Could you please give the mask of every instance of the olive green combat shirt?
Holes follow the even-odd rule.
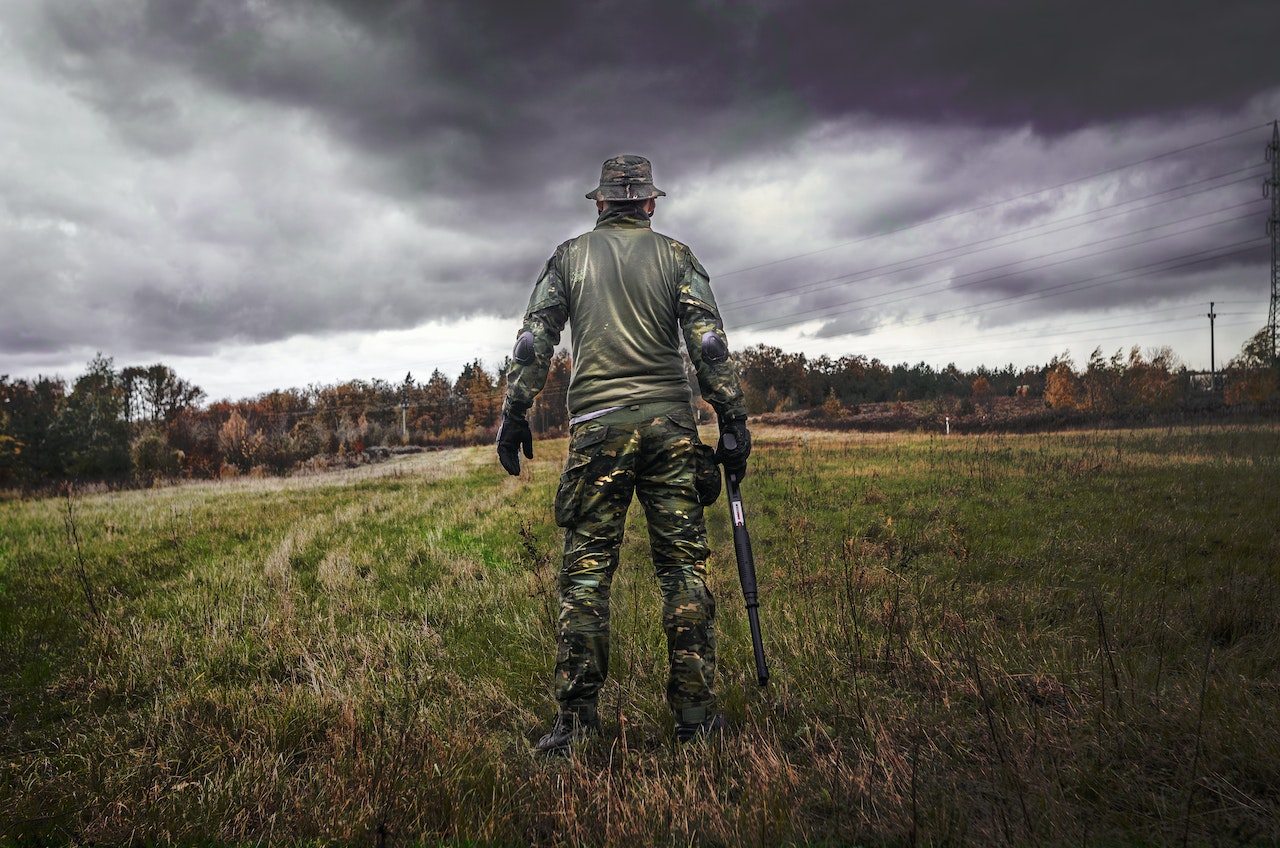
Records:
[[[647,216],[632,217],[620,210],[602,211],[594,230],[562,243],[547,262],[532,293],[520,333],[533,333],[534,360],[511,365],[503,414],[522,419],[546,381],[552,355],[567,320],[572,326],[572,375],[567,397],[570,419],[617,408],[658,403],[689,404],[690,392],[680,351],[682,337],[704,396],[723,420],[746,417],[746,408],[732,357],[712,363],[701,355],[704,334],[715,333],[729,350],[707,272],[684,244],[652,230]]]

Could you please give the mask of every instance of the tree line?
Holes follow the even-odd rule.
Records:
[[[1219,398],[1225,405],[1263,404],[1276,401],[1280,395],[1280,368],[1270,354],[1269,329],[1262,328],[1213,380],[1201,380],[1181,363],[1168,346],[1144,354],[1136,347],[1108,355],[1096,348],[1081,368],[1065,353],[1040,366],[961,369],[952,363],[939,370],[926,363],[892,365],[861,355],[808,358],[804,353],[788,353],[776,347],[760,345],[742,351],[737,358],[748,409],[754,414],[823,408],[855,413],[862,404],[947,399],[983,401],[1000,396],[1040,399],[1050,408],[1109,415],[1173,410],[1204,393]]]
[[[308,464],[316,468],[366,459],[371,448],[460,446],[494,440],[505,389],[506,361],[492,373],[478,359],[465,365],[455,380],[437,369],[421,383],[410,372],[399,384],[377,379],[270,391],[253,398],[205,403],[206,393],[163,364],[117,369],[112,359],[99,354],[89,362],[85,373],[70,384],[57,376],[22,380],[0,375],[0,487],[35,487],[72,479],[140,483],[168,477],[216,478],[245,473],[284,473]],[[565,402],[570,366],[567,352],[554,357],[547,387],[530,414],[535,428],[548,433],[567,428]]]
[[[286,473],[297,468],[347,464],[367,458],[372,450],[418,449],[492,442],[500,416],[508,361],[491,372],[477,359],[465,365],[454,380],[437,369],[423,382],[408,374],[398,384],[376,379],[271,391],[250,399],[204,403],[205,393],[163,364],[116,369],[112,359],[98,354],[70,386],[60,378],[13,379],[0,375],[0,487],[37,487],[68,480],[146,482],[169,477],[215,478],[244,473]],[[740,351],[736,357],[748,408],[753,414],[821,409],[832,415],[855,415],[863,404],[948,399],[979,406],[1000,395],[1030,398],[1049,407],[1109,416],[1173,410],[1196,394],[1192,376],[1167,347],[1144,355],[1136,348],[1107,356],[1098,348],[1079,369],[1065,353],[1042,366],[962,369],[952,364],[938,370],[926,363],[890,365],[862,355],[811,358],[762,344]],[[1250,339],[1222,373],[1220,385],[1204,387],[1228,405],[1275,403],[1280,386],[1266,328]],[[531,426],[539,434],[554,435],[567,430],[566,395],[571,366],[567,351],[556,353],[546,386],[530,413]],[[710,407],[698,400],[705,421],[712,419]]]

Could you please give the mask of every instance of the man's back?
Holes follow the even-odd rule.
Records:
[[[680,352],[679,302],[681,281],[691,262],[680,244],[648,228],[648,220],[624,215],[603,216],[595,229],[567,243],[556,255],[567,304],[573,347],[573,373],[568,402],[571,417],[615,406],[659,401],[688,402],[690,393]]]

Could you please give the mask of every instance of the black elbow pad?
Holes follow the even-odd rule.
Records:
[[[712,331],[708,331],[702,335],[701,341],[702,347],[702,360],[714,364],[723,362],[729,357],[729,351],[726,343],[719,333]]]
[[[519,336],[513,351],[513,359],[517,364],[526,365],[532,363],[535,359],[536,350],[535,345],[535,337],[531,331],[526,331]]]

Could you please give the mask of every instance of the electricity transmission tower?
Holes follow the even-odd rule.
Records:
[[[1271,175],[1264,183],[1264,197],[1269,196],[1271,201],[1271,210],[1267,225],[1267,230],[1271,243],[1271,283],[1268,325],[1271,361],[1275,365],[1279,360],[1277,354],[1277,313],[1280,296],[1280,238],[1280,121],[1273,121],[1273,138],[1266,150],[1266,159],[1271,165]]]

